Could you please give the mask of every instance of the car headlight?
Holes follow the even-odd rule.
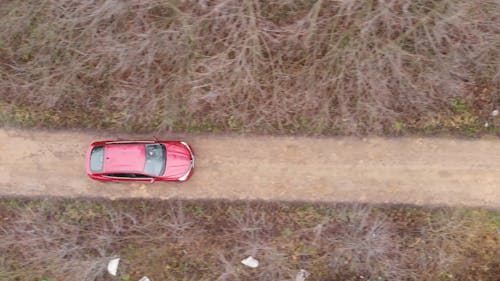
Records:
[[[190,168],[186,174],[179,178],[179,181],[185,181],[189,175],[191,171],[192,168]]]

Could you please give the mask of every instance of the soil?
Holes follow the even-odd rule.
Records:
[[[500,208],[500,140],[496,138],[470,140],[439,138],[344,138],[278,137],[191,135],[159,136],[166,139],[179,139],[187,141],[193,146],[196,156],[196,166],[194,176],[186,183],[101,183],[90,179],[85,175],[84,154],[89,144],[94,140],[115,139],[150,139],[152,136],[72,131],[29,130],[12,128],[0,128],[0,196],[33,196],[128,198],[239,199],[252,199],[297,201],[348,202],[429,205],[474,206]]]

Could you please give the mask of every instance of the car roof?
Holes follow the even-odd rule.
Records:
[[[115,173],[124,172],[143,173],[144,168],[146,159],[145,150],[145,143],[109,143],[105,145],[104,156],[104,173]]]

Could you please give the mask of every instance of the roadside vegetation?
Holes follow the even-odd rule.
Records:
[[[0,3],[0,122],[25,126],[102,128],[136,131],[168,130],[198,132],[232,131],[246,132],[330,134],[390,134],[451,132],[466,135],[485,133],[500,134],[500,120],[490,114],[500,106],[498,41],[500,5],[494,0],[462,0],[416,1],[394,0],[343,1],[323,0],[228,0],[200,1],[112,0],[86,1],[58,0],[54,1],[7,0]]]
[[[306,281],[317,280],[496,280],[500,271],[500,212],[475,209],[424,208],[395,206],[375,206],[340,204],[318,204],[269,202],[183,201],[158,201],[146,200],[124,201],[1,199],[0,204],[0,280],[80,280],[84,281],[103,280],[137,280],[145,275],[154,280],[294,280],[299,269],[306,269],[310,274]],[[107,262],[114,257],[121,257],[117,278],[106,273]],[[260,261],[259,267],[253,269],[245,266],[239,261],[251,255]]]

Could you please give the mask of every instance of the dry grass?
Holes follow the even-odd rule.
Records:
[[[405,207],[374,207],[354,205],[315,205],[275,203],[148,201],[43,201],[1,200],[0,205],[0,280],[126,280],[137,280],[145,274],[153,280],[294,280],[300,268],[312,273],[307,280],[495,280],[500,270],[500,244],[499,240],[500,216],[499,211],[436,209],[428,209]],[[105,270],[106,261],[115,256],[121,257],[118,278],[112,278]],[[260,261],[258,269],[249,269],[239,262],[250,254]]]
[[[101,127],[134,130],[217,130],[359,134],[397,132],[403,129],[446,126],[454,130],[482,126],[491,110],[500,105],[498,59],[499,28],[497,24],[500,6],[493,0],[385,1],[278,0],[262,1],[253,0],[177,1],[142,0],[122,1],[115,0],[81,1],[60,0],[32,1],[11,0],[0,3],[0,68],[0,99],[9,118],[32,125]],[[37,117],[25,117],[27,109],[34,112],[48,112],[39,122]],[[455,110],[456,101],[467,103],[467,114]]]

